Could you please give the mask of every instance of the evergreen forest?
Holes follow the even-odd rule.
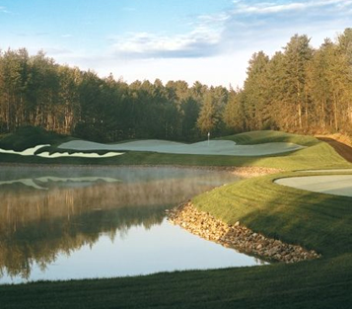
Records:
[[[352,28],[348,28],[333,40],[327,38],[317,50],[311,46],[310,39],[305,35],[294,35],[282,50],[269,57],[262,51],[255,52],[249,61],[246,79],[242,89],[208,86],[196,81],[192,86],[181,80],[164,83],[157,79],[152,83],[146,80],[128,84],[121,79],[116,81],[112,75],[102,79],[93,71],[83,71],[76,67],[58,64],[42,51],[30,56],[26,49],[0,51],[0,134],[13,132],[24,126],[38,126],[50,131],[101,142],[109,142],[132,139],[152,138],[172,140],[193,141],[206,138],[207,133],[211,131],[211,137],[253,130],[270,129],[301,133],[345,133],[352,137]]]

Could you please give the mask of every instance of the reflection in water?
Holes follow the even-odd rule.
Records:
[[[36,189],[45,190],[49,189],[46,187],[41,185],[41,184],[45,184],[53,182],[57,183],[59,182],[63,182],[68,183],[71,187],[73,182],[74,183],[82,184],[86,183],[93,182],[101,181],[109,183],[118,182],[119,180],[117,179],[105,177],[83,177],[69,178],[55,177],[47,176],[45,177],[41,177],[34,179],[19,179],[7,181],[0,181],[0,186],[16,184],[20,184]]]
[[[125,237],[131,227],[142,226],[147,229],[162,222],[166,208],[172,207],[185,201],[196,194],[234,178],[227,173],[216,173],[207,171],[159,168],[135,168],[85,169],[73,168],[51,170],[47,168],[35,169],[2,168],[0,179],[0,275],[19,276],[26,279],[31,278],[31,268],[35,262],[43,270],[57,259],[58,255],[63,253],[68,256],[77,250],[87,245],[91,247],[98,241],[102,234],[108,235],[112,241],[117,235]]]

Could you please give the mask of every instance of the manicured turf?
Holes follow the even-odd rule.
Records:
[[[351,308],[351,297],[352,278],[350,269],[352,268],[352,255],[348,254],[328,260],[324,259],[312,262],[305,262],[292,265],[275,264],[275,265],[223,270],[165,273],[148,276],[105,280],[93,280],[49,283],[43,282],[13,287],[9,286],[0,287],[1,308],[86,308],[173,308],[178,309],[191,308],[208,309],[227,308],[237,308],[254,309],[261,308],[280,309],[284,308],[291,309],[317,308],[322,309],[346,309]]]
[[[319,140],[310,136],[306,136],[297,134],[292,134],[278,131],[268,130],[262,131],[254,131],[242,133],[230,136],[222,137],[221,139],[231,140],[235,141],[238,145],[249,145],[265,143],[278,142],[282,142],[293,143],[305,146],[313,146],[319,143]]]
[[[272,182],[277,178],[296,176],[312,176],[312,173],[288,173],[252,178],[218,188],[194,198],[193,202],[196,207],[203,211],[209,212],[231,225],[238,221],[244,225],[254,230],[290,243],[299,244],[309,249],[315,249],[325,257],[333,256],[346,253],[352,253],[352,198],[341,196],[315,193],[278,185]]]
[[[305,190],[321,193],[339,195],[352,197],[352,175],[316,175],[318,176],[295,177],[284,178],[276,180],[275,183],[278,184],[295,188]]]
[[[148,152],[129,152],[117,157],[93,159],[85,158],[55,158],[23,157],[18,155],[0,154],[0,162],[15,163],[55,164],[79,164],[102,165],[168,165],[203,166],[247,166],[270,167],[286,170],[311,169],[316,169],[321,168],[325,169],[342,168],[351,168],[352,164],[348,163],[342,158],[328,145],[320,141],[318,144],[290,154],[283,154],[274,156],[260,157],[242,157],[199,155],[163,154]],[[56,148],[52,147],[51,151],[56,153]]]
[[[276,178],[299,176],[314,176],[315,172],[288,172],[280,174],[249,179],[222,187],[194,198],[193,202],[199,209],[210,212],[217,217],[229,223],[238,221],[252,229],[268,236],[316,250],[322,254],[322,258],[314,261],[302,262],[293,265],[275,264],[266,266],[220,270],[166,273],[140,277],[62,282],[41,282],[24,285],[0,287],[0,308],[7,308],[257,308],[298,308],[330,308],[337,309],[352,308],[352,198],[314,193],[274,184]],[[226,138],[232,139],[239,143],[256,143],[281,141],[297,143],[309,147],[291,154],[262,158],[211,156],[172,155],[149,153],[128,153],[128,155],[115,158],[103,159],[96,164],[164,164],[277,167],[287,170],[304,169],[321,169],[352,168],[330,146],[313,138],[268,131],[242,134]],[[88,160],[58,159],[62,163],[93,163]],[[0,160],[18,162],[14,155],[1,155]]]
[[[327,169],[352,167],[352,164],[348,163],[341,157],[327,144],[312,137],[284,133],[273,131],[257,131],[253,132],[239,134],[232,136],[224,137],[225,140],[233,140],[238,144],[257,144],[279,142],[293,143],[308,147],[291,153],[280,154],[268,156],[233,156],[211,155],[171,154],[164,154],[152,152],[128,152],[121,156],[109,158],[89,159],[91,158],[51,158],[23,157],[18,155],[4,154],[0,154],[0,162],[17,163],[56,164],[81,164],[104,165],[138,165],[142,164],[153,165],[161,165],[230,166],[248,166],[271,167],[286,170],[327,168]],[[57,138],[53,139],[52,145],[44,150],[53,153],[64,151],[57,148],[61,142],[70,138],[64,137],[59,142]],[[40,134],[38,138],[38,144],[42,144],[44,141],[48,142],[48,137],[43,138]],[[23,136],[20,134],[20,140],[23,141]],[[97,151],[103,155],[104,151]],[[12,142],[15,137],[11,136]],[[35,138],[31,137],[32,143]]]
[[[291,143],[281,142],[263,143],[255,145],[237,145],[234,141],[228,140],[218,140],[204,141],[191,144],[178,143],[162,140],[152,140],[132,141],[124,143],[114,144],[104,144],[82,140],[73,140],[59,145],[58,148],[70,150],[91,151],[99,150],[118,151],[138,151],[174,154],[212,155],[233,156],[260,156],[278,154],[295,151],[303,148],[304,146]]]

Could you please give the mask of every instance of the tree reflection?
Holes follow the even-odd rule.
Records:
[[[146,182],[125,183],[119,182],[103,182],[99,181],[88,186],[58,187],[53,180],[46,182],[46,190],[39,190],[32,186],[27,186],[21,182],[14,181],[0,187],[0,277],[6,273],[11,276],[20,276],[25,279],[30,278],[31,268],[35,262],[43,270],[57,259],[58,255],[63,253],[68,255],[85,245],[93,246],[97,241],[102,233],[107,234],[112,240],[118,235],[123,238],[132,226],[143,226],[147,229],[162,222],[166,208],[174,206],[211,187],[202,177],[191,177],[187,179],[154,180]]]

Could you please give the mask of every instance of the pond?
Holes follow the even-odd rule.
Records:
[[[1,166],[0,185],[0,284],[45,280],[61,280],[141,275],[167,271],[248,266],[262,264],[261,261],[205,240],[191,234],[177,226],[171,225],[166,219],[166,210],[185,202],[195,195],[220,185],[238,180],[235,176],[228,172],[166,167],[95,167],[63,166],[59,167],[39,166]]]

